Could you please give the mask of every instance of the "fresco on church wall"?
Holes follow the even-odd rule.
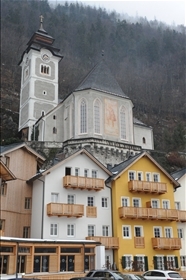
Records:
[[[117,101],[112,100],[108,99],[105,99],[105,133],[110,135],[117,136],[118,136],[118,113],[117,115],[118,108]]]

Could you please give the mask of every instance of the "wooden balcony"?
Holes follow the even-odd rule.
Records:
[[[132,180],[128,182],[128,188],[130,192],[139,192],[148,193],[163,194],[167,192],[167,187],[166,183],[157,182],[141,181],[136,180]]]
[[[165,250],[180,250],[181,248],[181,239],[179,238],[152,238],[152,245],[154,249]]]
[[[86,206],[86,217],[91,217],[96,218],[97,216],[97,207],[93,206]]]
[[[97,242],[101,242],[100,243],[105,246],[105,249],[119,249],[119,238],[117,237],[100,236],[88,236],[87,238],[86,236],[86,240],[93,240]]]
[[[182,222],[186,222],[186,211],[184,210],[177,210],[178,212],[178,221]]]
[[[145,248],[145,241],[144,237],[134,237],[134,247],[137,248]]]
[[[136,207],[119,207],[119,217],[122,219],[128,219],[126,218],[134,219],[161,220],[173,221],[177,221],[178,219],[178,211],[175,209],[154,208]]]
[[[68,175],[63,177],[63,186],[66,188],[70,188],[84,190],[89,190],[99,191],[103,189],[104,189],[104,179],[94,178],[85,177],[77,176]]]
[[[72,204],[54,203],[50,203],[48,204],[47,205],[47,215],[50,216],[56,216],[60,217],[63,216],[70,217],[74,217],[78,218],[84,216],[84,205],[76,204]]]

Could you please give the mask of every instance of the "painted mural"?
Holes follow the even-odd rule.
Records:
[[[110,135],[117,136],[118,136],[118,108],[117,101],[112,100],[108,99],[105,99],[105,133]]]

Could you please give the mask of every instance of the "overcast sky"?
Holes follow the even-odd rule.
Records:
[[[182,24],[186,26],[186,0],[142,0],[124,0],[116,1],[100,0],[102,1],[97,0],[91,1],[93,0],[87,0],[77,1],[65,0],[68,2],[79,2],[84,3],[88,5],[105,8],[109,11],[113,11],[114,10],[119,13],[126,13],[130,16],[146,17],[148,20],[152,20],[156,19],[156,20],[164,22],[170,25],[174,24],[178,25]],[[66,1],[56,0],[48,0],[56,3],[63,3]]]

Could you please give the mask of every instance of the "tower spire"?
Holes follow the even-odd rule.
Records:
[[[39,30],[42,31],[46,32],[43,27],[43,22],[44,16],[42,15],[39,16],[40,20],[40,26]]]

